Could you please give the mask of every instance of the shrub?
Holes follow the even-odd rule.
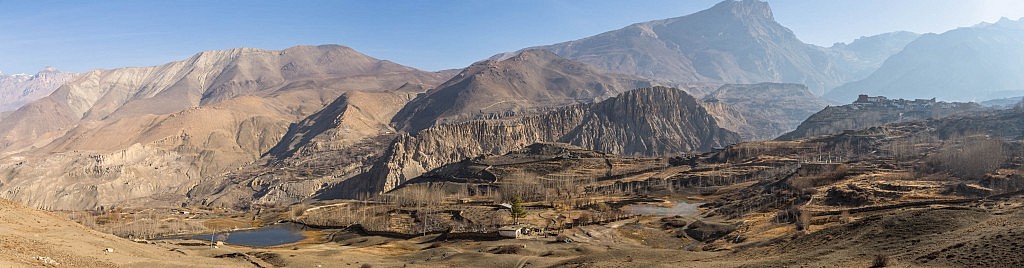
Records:
[[[876,255],[872,263],[872,268],[876,268],[887,267],[888,263],[888,260],[886,256],[882,255]]]
[[[845,179],[849,173],[850,167],[846,164],[840,164],[835,166],[832,170],[820,172],[815,174],[807,174],[795,177],[790,179],[790,185],[797,189],[806,189],[831,184]]]

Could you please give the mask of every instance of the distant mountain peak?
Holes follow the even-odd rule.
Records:
[[[992,25],[1002,27],[1008,27],[1019,28],[1024,27],[1024,18],[1022,18],[1018,20],[1014,20],[1006,17],[1002,17],[1002,18]]]
[[[78,74],[74,73],[62,72],[53,67],[48,66],[35,74],[18,74],[8,75],[0,73],[0,111],[9,111],[17,109],[27,103],[46,96],[50,94],[59,87],[78,76]]]
[[[820,47],[802,42],[792,31],[776,21],[769,3],[761,0],[726,0],[698,12],[678,17],[642,22],[581,39],[537,47],[605,72],[635,75],[662,82],[679,83],[705,82],[730,83],[783,82],[805,84],[816,94],[820,94],[841,84],[865,77],[883,60],[917,36],[909,32],[871,42],[856,42],[866,48],[855,51],[834,51],[848,44],[837,44],[833,49]],[[494,55],[491,60],[507,59],[519,52]],[[880,51],[866,51],[880,47]]]
[[[1020,18],[1016,20],[1011,18],[1005,17],[1001,17],[1000,19],[994,22],[981,22],[973,26],[969,27],[961,27],[957,29],[970,28],[984,28],[988,27],[1003,28],[1020,28],[1024,27],[1024,17]]]
[[[727,0],[717,4],[706,11],[708,12],[724,14],[730,14],[742,19],[758,19],[775,21],[769,3],[758,0]]]
[[[963,27],[937,34],[931,33],[916,39],[905,46],[900,52],[888,57],[880,67],[864,78],[836,88],[827,94],[829,99],[845,101],[855,98],[858,94],[883,95],[892,98],[929,98],[936,97],[941,100],[963,101],[1002,98],[1021,95],[1024,91],[1024,80],[1020,75],[1024,69],[1024,22],[1004,19],[994,23],[984,22],[971,27]]]
[[[40,71],[34,76],[37,77],[44,75],[57,74],[62,73],[61,71],[56,68],[52,66],[47,66]]]

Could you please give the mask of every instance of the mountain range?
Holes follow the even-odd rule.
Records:
[[[842,85],[825,95],[829,98],[838,101],[847,102],[856,99],[857,94],[883,95],[895,98],[935,98],[952,101],[980,101],[997,98],[1014,97],[1024,95],[1024,80],[1020,74],[1024,74],[1024,19],[1014,20],[1004,18],[995,23],[984,23],[970,27],[964,27],[938,34],[926,34],[916,39],[899,52],[892,56],[869,76],[861,80]]]
[[[297,46],[281,50],[242,48],[201,52],[185,59],[154,66],[67,73],[48,68],[34,75],[0,75],[0,266],[118,267],[123,266],[261,267],[382,266],[504,267],[651,266],[777,267],[802,266],[880,267],[913,266],[1023,267],[1019,244],[1024,237],[1024,106],[1024,19],[985,23],[937,34],[884,33],[826,47],[807,44],[775,20],[768,3],[755,0],[728,0],[691,15],[639,23],[582,39],[499,54],[457,70],[425,71],[372,57],[342,45]],[[983,103],[942,101],[994,99]]]
[[[62,85],[77,77],[77,73],[62,72],[52,67],[47,67],[34,75],[22,74],[6,75],[0,72],[0,112],[9,111],[14,110],[32,101],[45,97]]]
[[[0,168],[0,197],[47,209],[88,209],[125,205],[179,205],[183,203],[232,206],[293,203],[315,198],[368,196],[384,193],[434,168],[486,154],[507,153],[538,142],[564,142],[586,149],[626,155],[659,156],[700,152],[746,140],[768,140],[795,129],[802,121],[831,104],[818,94],[850,81],[862,80],[836,89],[829,97],[878,78],[920,55],[951,52],[922,49],[940,41],[971,37],[965,44],[1002,44],[992,51],[1012,54],[1015,38],[997,38],[999,33],[1016,33],[1020,22],[1008,21],[955,30],[941,35],[900,32],[871,36],[825,48],[804,43],[776,21],[767,3],[753,0],[724,1],[709,9],[682,17],[639,23],[583,39],[501,54],[459,70],[429,72],[370,57],[340,45],[300,46],[278,51],[245,48],[203,52],[186,59],[157,66],[92,71],[76,76],[46,96],[3,115],[0,121]],[[968,54],[993,62],[998,55]],[[1014,69],[1008,68],[1002,81],[1012,81]]]
[[[258,159],[262,154],[275,146],[290,124],[316,112],[348,90],[379,91],[396,89],[408,83],[438,84],[451,74],[427,72],[369,57],[343,46],[300,46],[278,51],[247,49],[202,52],[185,60],[158,66],[92,71],[59,88],[52,94],[12,112],[0,122],[0,147],[8,155],[0,165],[10,175],[3,178],[0,196],[35,206],[53,208],[93,208],[140,198],[136,204],[149,201],[179,203],[189,189],[201,178],[217,176]]]
[[[847,71],[843,71],[851,74],[850,78],[854,80],[859,80],[865,78],[880,67],[889,57],[903,50],[906,45],[912,42],[922,35],[906,31],[892,32],[858,38],[849,43],[837,43],[830,47],[829,50],[833,57],[838,57],[844,59],[835,61],[844,65],[837,66]]]
[[[804,43],[789,29],[776,22],[768,3],[755,0],[728,0],[702,11],[687,16],[639,23],[620,29],[577,40],[532,48],[548,50],[567,58],[591,65],[610,72],[631,74],[671,83],[703,82],[742,83],[775,82],[804,84],[814,93],[819,95],[837,86],[861,77],[875,68],[889,55],[896,52],[910,39],[906,33],[885,34],[860,40],[849,45],[826,48]],[[498,59],[508,57],[516,53],[503,53],[491,58]]]

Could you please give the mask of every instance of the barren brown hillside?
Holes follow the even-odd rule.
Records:
[[[345,92],[354,90],[375,91],[396,89],[407,83],[436,84],[447,78],[444,74],[426,72],[369,57],[343,46],[301,46],[279,51],[244,49],[202,52],[186,60],[159,66],[93,71],[60,88],[52,95],[19,109],[0,121],[0,138],[6,157],[0,165],[10,175],[3,179],[0,196],[38,207],[87,209],[126,202],[174,204],[183,201],[185,192],[201,178],[212,177],[254,161],[276,144],[286,132],[289,124],[317,111]]]
[[[229,259],[216,259],[190,254],[180,250],[175,251],[155,245],[134,242],[113,235],[95,231],[51,213],[36,210],[8,201],[0,199],[0,265],[10,267],[180,267],[184,266],[199,267],[232,267],[247,266],[247,263]]]
[[[633,89],[651,86],[650,82],[638,77],[603,72],[585,64],[566,59],[545,50],[526,50],[510,58],[501,60],[487,60],[473,64],[450,80],[414,100],[397,114],[393,121],[396,128],[408,132],[416,132],[435,125],[477,119],[497,118],[542,112],[551,108],[574,104],[596,102]]]

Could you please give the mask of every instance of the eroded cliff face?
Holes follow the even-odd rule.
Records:
[[[415,133],[395,133],[389,128],[381,128],[381,116],[369,116],[358,107],[379,106],[391,98],[383,95],[372,98],[357,98],[348,93],[330,106],[293,126],[284,140],[259,163],[232,173],[223,179],[206,179],[188,192],[192,202],[205,205],[244,208],[259,205],[287,204],[312,199],[358,198],[375,195],[395,189],[407,181],[438,167],[482,155],[500,155],[540,142],[558,142],[572,144],[583,148],[615,154],[657,156],[707,150],[740,141],[739,135],[721,127],[693,97],[679,89],[657,87],[633,90],[597,103],[570,105],[540,114],[500,119],[477,120],[434,126]],[[375,125],[365,131],[352,131],[354,125]],[[374,115],[393,115],[396,110],[381,110]]]
[[[680,89],[654,87],[630,91],[598,103],[570,106],[539,115],[506,120],[480,120],[435,126],[411,135],[401,135],[368,172],[342,182],[330,189],[339,197],[353,197],[359,194],[387,192],[408,180],[434,168],[484,154],[503,154],[539,142],[563,142],[594,150],[616,154],[656,156],[707,150],[739,141],[739,136],[734,132],[721,128],[696,100]]]
[[[0,165],[5,177],[0,197],[42,209],[92,209],[130,202],[136,206],[179,204],[184,200],[183,195],[199,176],[200,171],[189,165],[204,159],[137,144],[127,148],[108,153],[100,154],[77,152],[57,153],[45,158],[13,157]]]

